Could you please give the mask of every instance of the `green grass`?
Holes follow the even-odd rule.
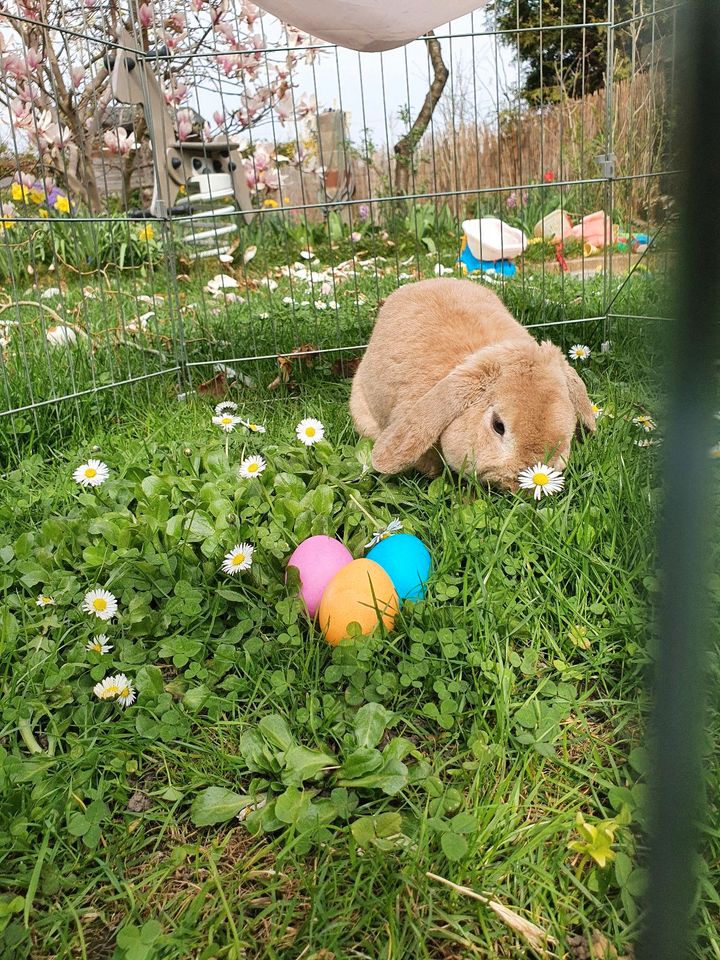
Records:
[[[278,369],[272,361],[248,367],[256,383],[230,391],[246,416],[267,426],[267,434],[233,433],[226,461],[223,439],[209,421],[215,399],[196,394],[178,404],[174,376],[19,418],[28,429],[5,439],[13,462],[0,485],[2,721],[0,751],[0,957],[174,958],[446,958],[527,956],[525,943],[489,909],[426,878],[427,870],[489,895],[539,925],[559,942],[552,955],[568,956],[569,937],[600,930],[621,949],[637,931],[645,814],[642,710],[653,592],[652,526],[658,497],[653,448],[631,419],[647,409],[662,423],[657,325],[630,320],[552,328],[558,343],[589,342],[594,354],[582,371],[593,399],[607,409],[595,436],[575,447],[563,494],[537,505],[524,496],[493,493],[470,479],[382,478],[367,470],[369,444],[357,441],[347,415],[348,382],[332,375],[332,355],[297,373],[296,389],[265,390]],[[329,649],[284,584],[284,564],[297,542],[314,533],[337,535],[359,557],[374,528],[395,516],[429,545],[435,565],[425,601],[404,607],[392,633]],[[376,299],[397,280],[371,275],[335,316],[284,313],[275,293],[271,326],[262,325],[256,301],[191,321],[190,358],[221,359],[239,342],[236,355],[352,342],[369,331]],[[547,278],[506,287],[510,307],[526,322],[600,314],[602,281],[584,285]],[[120,616],[106,630],[115,649],[103,657],[84,650],[97,628],[79,608],[85,591],[99,585],[114,591]],[[709,835],[697,957],[720,957],[715,921],[716,837]],[[575,850],[577,812],[591,825],[612,831],[614,859],[604,868]],[[139,701],[125,711],[92,697],[93,683],[121,669],[137,684]],[[623,292],[617,313],[657,315],[662,298],[658,283],[637,276]],[[109,464],[112,478],[96,491],[79,491],[70,474],[91,454]],[[223,554],[243,539],[257,546],[252,570],[233,580],[218,572]],[[136,363],[137,348],[110,351],[81,351],[64,358],[112,374],[110,363]],[[363,742],[357,717],[372,718],[370,773],[358,784],[345,765]],[[307,451],[294,440],[294,426],[305,415],[325,423],[327,441]],[[269,467],[257,481],[238,481],[235,466],[251,452],[263,452]],[[287,737],[317,753],[289,761],[280,742]],[[263,794],[270,802],[240,823],[233,814]],[[29,381],[45,390],[41,350]],[[202,285],[192,280],[180,292],[192,301]],[[40,592],[54,596],[55,606],[36,607]],[[319,752],[337,759],[315,773]],[[93,307],[91,329],[109,319]],[[394,782],[382,773],[393,754]],[[159,324],[150,345],[163,343]],[[598,350],[609,335],[612,352]]]

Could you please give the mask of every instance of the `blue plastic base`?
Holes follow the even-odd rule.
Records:
[[[462,264],[468,274],[479,271],[485,273],[494,273],[509,278],[515,276],[517,269],[514,263],[508,260],[487,261],[479,260],[472,254],[467,243],[459,256],[458,262]]]

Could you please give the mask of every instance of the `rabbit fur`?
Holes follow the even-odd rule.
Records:
[[[578,422],[590,432],[595,429],[595,418],[585,386],[559,348],[548,341],[539,343],[514,319],[494,292],[470,280],[434,279],[406,285],[393,292],[381,308],[368,347],[353,380],[349,410],[359,433],[374,439],[373,464],[378,472],[393,474],[413,467],[432,477],[441,471],[443,458],[454,471],[474,471],[481,479],[505,489],[516,489],[519,471],[539,461],[563,469]]]

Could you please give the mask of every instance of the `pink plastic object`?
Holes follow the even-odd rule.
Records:
[[[611,219],[601,211],[597,211],[584,217],[579,224],[572,229],[571,236],[597,248],[601,248],[613,242],[613,225]]]
[[[339,540],[323,535],[316,535],[305,540],[295,549],[288,562],[288,567],[293,566],[297,568],[300,576],[301,584],[300,595],[306,605],[310,617],[314,619],[319,608],[321,599],[326,587],[338,571],[353,560],[352,554]]]

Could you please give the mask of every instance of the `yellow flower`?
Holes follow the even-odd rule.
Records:
[[[291,203],[291,199],[288,197],[284,197],[283,199],[283,203],[285,204],[289,204]]]
[[[39,216],[42,218],[48,218],[49,214],[47,210],[43,208],[38,211]]]
[[[2,221],[2,227],[6,230],[10,229],[15,226],[17,220],[13,219],[6,219]]]
[[[268,198],[264,200],[263,205],[265,207],[274,208],[278,208],[278,202],[272,198]]]
[[[539,237],[534,237],[529,239],[527,244],[528,246],[532,246],[543,242],[543,238]]]
[[[29,197],[35,204],[39,204],[44,202],[45,196],[43,192],[35,189],[29,190]]]
[[[19,183],[14,182],[11,187],[11,195],[13,200],[18,201],[26,202],[29,192],[25,186]]]
[[[70,209],[70,205],[67,197],[63,196],[58,196],[55,202],[54,206],[56,210],[62,213],[69,213]]]
[[[154,239],[154,230],[152,226],[148,224],[139,231],[138,237],[141,242],[146,242],[150,241]]]

